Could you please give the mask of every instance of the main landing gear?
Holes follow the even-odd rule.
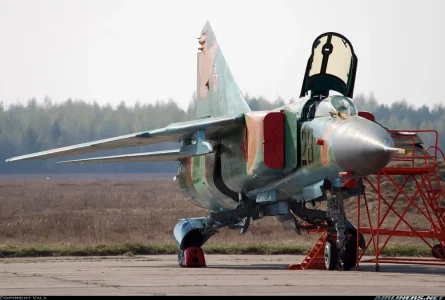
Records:
[[[203,234],[204,224],[204,218],[191,218],[189,219],[183,219],[175,226],[173,234],[178,246],[178,262],[179,266],[188,268],[191,267],[206,267],[204,252],[201,247],[215,232],[208,232],[207,234]]]

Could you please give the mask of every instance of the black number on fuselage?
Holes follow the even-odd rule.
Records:
[[[305,130],[302,131],[302,136],[301,140],[304,148],[303,149],[302,156],[302,160],[305,161],[306,159],[305,154],[306,156],[307,143],[306,141],[307,131]]]
[[[308,146],[307,147],[307,158],[308,162],[307,163],[308,165],[312,164],[314,155],[313,150],[313,132],[311,129],[308,133],[307,142],[306,142]]]
[[[313,131],[309,129],[310,130],[307,129],[302,131],[302,142],[303,146],[302,159],[302,165],[310,165],[313,161],[314,157],[313,148]]]

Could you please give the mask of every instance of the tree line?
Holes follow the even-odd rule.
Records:
[[[0,173],[79,173],[102,172],[127,173],[140,172],[168,173],[175,172],[177,168],[177,162],[159,163],[131,163],[76,165],[69,164],[65,165],[56,164],[57,159],[42,161],[30,161],[5,164],[5,159],[15,156],[131,133],[164,127],[171,123],[194,119],[195,114],[194,105],[197,97],[193,94],[193,98],[187,110],[183,110],[172,100],[150,104],[137,103],[131,107],[122,102],[115,109],[109,104],[105,105],[70,99],[62,103],[54,103],[47,96],[42,103],[38,103],[36,99],[30,99],[26,105],[12,105],[6,109],[0,102]],[[379,122],[392,129],[436,129],[443,138],[439,140],[441,148],[445,150],[445,105],[438,104],[431,108],[425,105],[419,108],[415,108],[404,100],[398,101],[389,105],[379,103],[372,93],[367,96],[361,94],[355,97],[354,101],[358,109],[373,112]],[[75,156],[71,158],[120,154],[178,148],[178,143],[167,143],[167,144],[128,148],[95,153],[91,155]],[[246,94],[246,99],[252,110],[269,110],[283,105],[288,102],[280,98],[273,101],[269,101],[261,97],[251,97]],[[422,136],[427,146],[435,142],[427,136]]]

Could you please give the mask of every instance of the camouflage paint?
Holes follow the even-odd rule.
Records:
[[[259,188],[248,193],[249,196],[254,195],[260,191],[275,189],[280,200],[287,200],[294,198],[305,187],[325,179],[334,180],[339,178],[339,172],[345,171],[339,165],[334,154],[337,153],[347,152],[352,146],[347,142],[348,138],[342,137],[345,142],[341,144],[338,143],[339,137],[337,132],[343,132],[347,129],[357,130],[364,126],[371,126],[373,133],[381,131],[379,134],[386,135],[390,138],[389,134],[385,131],[379,129],[377,124],[368,121],[358,116],[343,115],[340,117],[335,115],[312,119],[310,122],[304,122],[301,126],[300,132],[301,140],[301,158],[299,167],[292,172],[282,177],[272,181]],[[376,143],[370,142],[359,146],[365,155],[368,148],[371,148]],[[317,139],[323,139],[323,145],[317,145]],[[393,146],[389,142],[388,147]],[[386,160],[390,158],[383,157]],[[363,165],[366,162],[362,161]]]
[[[198,67],[197,82],[198,100],[196,104],[197,118],[212,116],[230,116],[251,111],[234,79],[222,53],[209,22],[207,22],[202,30],[199,40],[199,52],[197,55]]]
[[[210,24],[206,22],[199,39],[199,52],[197,56],[198,66],[197,84],[198,98],[196,104],[197,118],[237,115],[235,114],[246,113],[245,118],[250,128],[249,137],[256,137],[249,140],[249,159],[247,163],[243,159],[242,145],[244,140],[244,125],[236,127],[228,134],[223,134],[217,139],[210,141],[215,149],[215,153],[204,156],[190,158],[182,160],[179,176],[179,184],[185,197],[200,206],[215,210],[237,206],[237,193],[260,186],[283,172],[275,170],[266,176],[255,176],[256,172],[264,173],[268,170],[262,163],[262,117],[254,124],[249,123],[250,117],[260,114],[251,112],[234,79],[221,51]],[[221,159],[219,170],[215,169],[215,158],[219,154]],[[219,188],[214,180],[220,176]],[[221,188],[222,183],[230,193]]]
[[[212,210],[217,211],[224,208],[231,209],[236,207],[237,202],[221,193],[216,186],[213,178],[214,166],[214,158],[215,154],[212,154],[187,158],[181,161],[178,182],[184,197],[195,205]]]
[[[283,110],[285,114],[285,167],[281,169],[271,169],[264,165],[263,158],[263,119],[268,112],[261,111],[257,112],[250,112],[245,114],[245,123],[248,128],[248,153],[246,162],[243,155],[242,146],[244,139],[244,126],[239,126],[229,134],[222,136],[220,140],[211,142],[215,146],[221,144],[220,148],[215,147],[216,153],[221,155],[221,177],[225,185],[233,192],[247,192],[271,185],[278,186],[281,180],[290,176],[296,172],[306,174],[310,170],[321,169],[320,156],[321,151],[316,143],[316,137],[321,136],[323,132],[328,130],[331,123],[336,120],[330,117],[303,123],[302,132],[314,132],[306,142],[313,151],[313,161],[309,164],[302,167],[302,162],[297,160],[300,146],[298,140],[299,136],[297,126],[301,112],[293,109],[301,110],[304,105],[291,104],[274,110],[275,111]],[[190,158],[183,164],[191,164],[190,171],[180,174],[186,177],[184,181],[188,183],[187,190],[185,196],[190,194],[194,197],[193,201],[202,207],[217,210],[235,205],[237,201],[226,196],[216,187],[211,173],[215,171],[214,166],[214,153],[205,156]],[[285,186],[280,193],[288,198],[292,191],[301,191],[303,186],[297,185],[289,189]],[[206,164],[202,163],[203,158],[208,162]],[[308,176],[308,178],[319,178],[316,176]]]
[[[283,110],[285,114],[285,167],[281,169],[270,169],[263,163],[263,122],[264,116],[271,111],[258,111],[245,113],[245,124],[248,129],[247,163],[244,159],[242,148],[244,137],[244,126],[235,127],[229,134],[222,135],[219,140],[211,141],[215,148],[216,155],[221,154],[221,174],[222,180],[227,188],[236,193],[245,192],[250,196],[261,190],[276,189],[278,200],[288,200],[300,193],[304,187],[326,178],[338,178],[338,174],[341,170],[335,161],[331,147],[331,140],[333,131],[349,119],[353,119],[358,117],[345,116],[341,118],[335,115],[315,119],[309,122],[303,122],[299,129],[297,125],[300,121],[302,112],[309,99],[300,99],[300,103],[294,103],[272,110],[277,111]],[[194,197],[193,201],[200,206],[215,210],[236,206],[237,200],[226,196],[216,187],[213,174],[215,153],[204,156],[191,158],[183,163],[191,164],[190,171],[181,175],[188,177],[184,180],[188,182],[185,196],[190,194]],[[323,145],[317,145],[317,139],[323,139]]]
[[[297,168],[298,164],[298,159],[297,155],[298,151],[298,138],[297,119],[298,115],[297,112],[291,110],[291,106],[287,106],[283,109],[285,114],[284,133],[285,149],[285,153],[284,151],[285,157],[284,172],[286,173],[293,170],[293,169]]]
[[[263,126],[263,122],[264,118],[268,112],[264,111],[255,111],[257,112],[246,113],[245,118],[247,129],[247,174],[257,176],[264,173],[266,167],[264,166],[263,159],[263,137],[264,133]]]

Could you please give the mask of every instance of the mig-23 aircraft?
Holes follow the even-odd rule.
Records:
[[[178,247],[178,261],[180,266],[186,267],[185,257],[190,249],[198,249],[221,228],[241,229],[241,233],[245,233],[251,221],[273,215],[284,224],[289,224],[297,233],[301,232],[301,224],[326,227],[334,238],[327,240],[325,250],[326,268],[330,270],[341,268],[348,270],[356,266],[357,238],[362,249],[365,242],[362,236],[358,237],[355,225],[346,219],[343,201],[351,196],[362,194],[364,189],[361,178],[375,173],[388,164],[394,154],[403,152],[387,130],[375,121],[371,113],[358,111],[352,101],[358,60],[349,39],[337,33],[331,32],[322,34],[315,39],[305,72],[299,101],[268,111],[251,111],[233,78],[211,27],[208,21],[200,33],[197,59],[197,87],[196,120],[174,123],[162,128],[111,138],[10,158],[7,162],[37,159],[45,159],[97,151],[167,142],[181,142],[177,150],[170,150],[62,161],[66,163],[150,162],[167,161],[180,161],[176,179],[183,196],[194,204],[209,210],[209,216],[180,220],[172,232]],[[315,209],[315,202],[327,201],[327,211]],[[400,144],[404,139],[397,139]]]

